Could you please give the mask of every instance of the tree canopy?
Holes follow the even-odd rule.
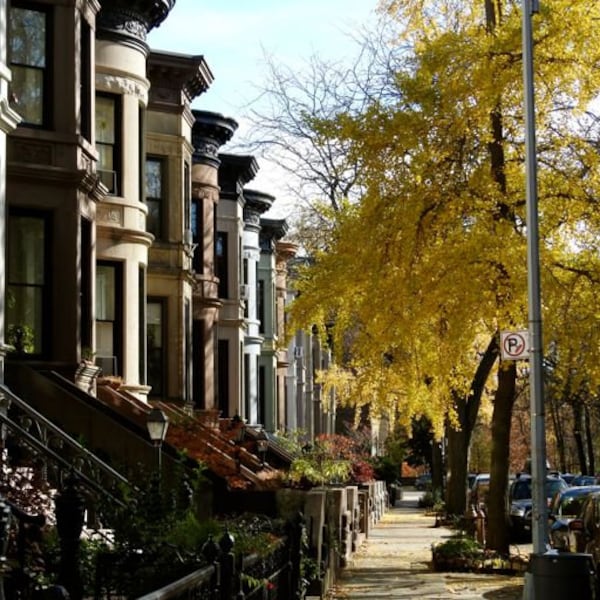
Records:
[[[290,312],[296,326],[318,325],[332,337],[338,358],[349,370],[337,392],[342,400],[408,418],[420,414],[428,416],[440,431],[458,390],[467,393],[483,349],[495,331],[527,327],[527,285],[523,99],[520,1],[473,2],[399,0],[382,4],[392,41],[401,49],[385,93],[372,93],[359,113],[344,111],[320,120],[312,118],[312,127],[344,145],[351,163],[361,165],[360,180],[364,193],[359,203],[345,203],[335,215],[325,251],[316,254],[298,280],[299,297]],[[599,276],[598,229],[598,116],[595,101],[600,82],[599,5],[590,3],[556,0],[540,3],[540,14],[534,17],[536,113],[543,310],[545,351],[551,346],[566,374],[575,371],[590,385],[597,387],[600,375],[596,359],[599,344],[598,311],[593,300]],[[330,376],[340,383],[341,373]]]

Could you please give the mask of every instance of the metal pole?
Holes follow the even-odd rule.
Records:
[[[526,165],[527,242],[529,319],[530,355],[530,381],[532,496],[533,506],[532,524],[533,552],[539,554],[545,553],[548,534],[547,519],[547,503],[545,494],[546,460],[542,357],[543,352],[539,268],[538,210],[537,205],[537,174],[533,70],[533,55],[532,14],[538,10],[538,0],[523,0],[522,30],[523,40],[523,61]]]

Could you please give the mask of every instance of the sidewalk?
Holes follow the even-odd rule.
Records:
[[[396,507],[389,510],[371,532],[368,539],[354,556],[352,561],[342,572],[339,580],[331,595],[331,600],[401,600],[458,600],[522,600],[524,576],[488,575],[465,573],[437,573],[430,570],[431,546],[434,542],[442,541],[452,535],[452,531],[444,527],[435,527],[435,518],[423,515],[423,509],[417,508],[417,495],[409,491],[404,493],[404,499],[397,502]]]

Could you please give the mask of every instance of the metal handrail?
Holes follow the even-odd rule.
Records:
[[[24,412],[39,428],[44,427],[81,457],[118,483],[129,485],[128,480],[95,455],[16,395],[4,384],[0,384],[0,394],[4,394],[10,401],[14,405]],[[66,471],[73,472],[86,487],[108,498],[123,508],[125,504],[113,495],[102,485],[98,483],[39,439],[9,417],[6,411],[0,410],[0,422],[5,425],[31,447],[52,460]]]

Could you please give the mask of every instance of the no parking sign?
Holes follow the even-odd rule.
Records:
[[[509,332],[501,332],[501,358],[504,360],[523,360],[529,358],[529,332],[526,330],[523,331]]]

